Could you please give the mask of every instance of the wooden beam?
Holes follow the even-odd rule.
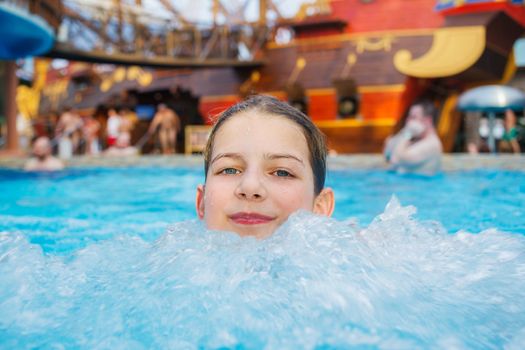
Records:
[[[124,42],[123,33],[123,14],[121,0],[113,0],[114,6],[115,12],[116,10],[117,25],[118,41],[118,45],[119,51],[123,51]]]
[[[62,58],[71,60],[95,63],[107,63],[125,65],[136,65],[153,67],[158,68],[207,68],[230,67],[241,68],[245,67],[251,69],[260,67],[264,65],[264,61],[260,60],[246,61],[240,61],[232,59],[206,59],[198,60],[194,58],[177,58],[165,56],[151,57],[145,57],[141,55],[133,54],[122,54],[120,53],[108,54],[102,51],[92,51],[88,52],[72,48],[66,44],[56,43],[54,48],[44,57],[57,58]]]
[[[5,95],[5,114],[7,121],[7,142],[6,147],[7,151],[14,152],[19,150],[17,123],[16,92],[18,81],[16,74],[17,67],[15,61],[8,61],[4,62],[5,68],[4,74],[6,94]]]
[[[163,6],[164,7],[174,15],[178,21],[182,24],[184,28],[193,27],[193,25],[183,17],[177,9],[172,5],[170,1],[166,0],[159,0],[159,1]]]
[[[266,25],[267,10],[268,6],[267,1],[265,0],[259,0],[259,25]]]
[[[106,25],[107,27],[107,21],[104,21],[102,29],[96,26],[88,20],[82,17],[81,15],[67,7],[64,7],[64,15],[70,18],[79,22],[86,27],[94,32],[98,35],[103,39],[105,43],[110,43],[115,45],[116,43],[106,34],[107,30]]]

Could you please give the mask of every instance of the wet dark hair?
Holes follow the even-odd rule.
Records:
[[[422,99],[422,100],[415,101],[411,107],[416,106],[421,106],[423,111],[424,116],[431,117],[434,127],[437,123],[438,115],[438,111],[434,103],[431,101],[427,99]]]
[[[240,113],[251,111],[263,113],[274,116],[280,116],[289,120],[300,126],[304,135],[309,149],[310,159],[314,180],[314,191],[317,196],[324,187],[326,175],[326,158],[327,150],[324,136],[310,118],[300,111],[287,103],[270,96],[260,95],[255,95],[229,108],[220,114],[211,131],[204,154],[204,164],[205,176],[207,176],[214,144],[214,139],[218,131],[225,122],[232,117]]]

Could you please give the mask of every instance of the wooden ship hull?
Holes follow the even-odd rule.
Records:
[[[190,91],[199,101],[198,107],[205,124],[211,124],[217,114],[249,93],[271,94],[285,100],[300,99],[308,114],[326,134],[330,149],[339,153],[361,153],[380,152],[385,138],[394,130],[410,104],[417,98],[424,97],[434,100],[441,110],[438,130],[447,152],[452,149],[460,118],[455,109],[455,100],[460,92],[475,85],[508,81],[515,73],[511,47],[523,32],[525,23],[525,6],[517,1],[440,1],[428,0],[373,2],[348,0],[331,2],[328,9],[320,10],[315,15],[280,22],[274,29],[292,30],[293,40],[282,42],[274,35],[259,52],[252,64],[217,67],[151,68],[131,66],[118,67],[105,73],[94,73],[90,65],[72,65],[62,77],[47,73],[48,82],[41,92],[40,111],[47,111],[67,105],[84,110],[92,109],[98,104],[118,103],[123,91],[134,91],[138,96],[169,91],[176,87]],[[75,83],[87,79],[87,86]]]

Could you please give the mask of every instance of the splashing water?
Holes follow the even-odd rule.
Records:
[[[394,197],[382,213],[363,229],[353,220],[339,221],[315,216],[305,212],[296,213],[270,238],[263,240],[239,237],[233,233],[207,231],[199,221],[188,221],[173,225],[157,241],[149,242],[137,237],[120,236],[90,245],[67,256],[45,255],[39,245],[30,244],[20,233],[1,233],[0,241],[0,348],[105,348],[128,349],[171,348],[358,348],[385,349],[452,348],[458,349],[487,348],[519,349],[525,341],[525,236],[489,230],[476,234],[464,232],[449,235],[439,223],[418,221],[413,218],[415,207],[402,207]]]

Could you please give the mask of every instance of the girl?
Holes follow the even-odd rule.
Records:
[[[289,105],[270,96],[254,96],[231,107],[220,115],[210,134],[204,156],[205,162],[205,184],[197,187],[196,206],[198,217],[204,221],[209,229],[235,232],[242,236],[267,237],[286,221],[290,214],[300,209],[308,210],[321,215],[331,216],[334,208],[334,195],[332,189],[324,187],[326,172],[326,147],[323,135],[307,116]]]

